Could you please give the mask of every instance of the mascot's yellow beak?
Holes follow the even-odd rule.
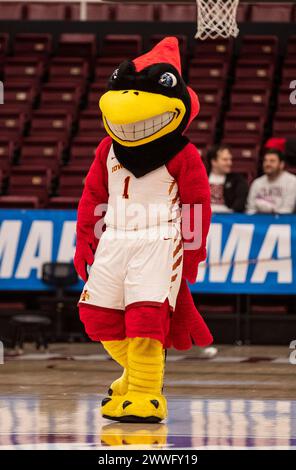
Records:
[[[164,95],[156,93],[134,90],[112,90],[105,93],[99,101],[99,105],[102,112],[104,125],[109,135],[115,140],[122,145],[132,147],[148,143],[174,131],[180,124],[185,114],[186,110],[185,106],[182,100],[174,97],[168,97]]]

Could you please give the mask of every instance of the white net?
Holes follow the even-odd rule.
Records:
[[[198,29],[195,38],[203,39],[215,39],[219,37],[227,38],[231,36],[235,37],[238,35],[239,31],[236,20],[236,16],[239,0],[197,0],[197,17]]]

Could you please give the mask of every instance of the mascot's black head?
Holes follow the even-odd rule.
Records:
[[[99,103],[102,113],[104,125],[108,133],[112,138],[116,156],[123,165],[138,177],[142,176],[164,164],[183,148],[188,141],[182,134],[199,111],[199,104],[197,96],[185,83],[181,75],[180,57],[177,38],[167,37],[160,42],[149,52],[131,61],[125,61],[114,71],[109,80],[108,90],[101,98]]]

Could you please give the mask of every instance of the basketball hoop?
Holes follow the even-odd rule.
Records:
[[[236,16],[239,0],[197,0],[197,17],[198,29],[195,38],[203,40],[210,38],[211,39],[215,39],[219,37],[227,38],[231,36],[235,37],[238,35],[239,31],[236,20]]]

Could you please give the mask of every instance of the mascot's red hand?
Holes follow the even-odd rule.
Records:
[[[170,337],[174,347],[177,349],[182,350],[190,349],[194,343],[202,348],[212,343],[213,338],[206,324],[196,308],[193,301],[189,288],[185,279],[183,277],[178,296],[175,310],[171,319],[170,332]]]
[[[93,251],[91,247],[87,242],[83,241],[77,241],[76,250],[74,258],[74,265],[77,272],[84,282],[86,282],[88,277],[87,269],[87,265],[91,266],[93,264],[94,260],[94,255]]]

